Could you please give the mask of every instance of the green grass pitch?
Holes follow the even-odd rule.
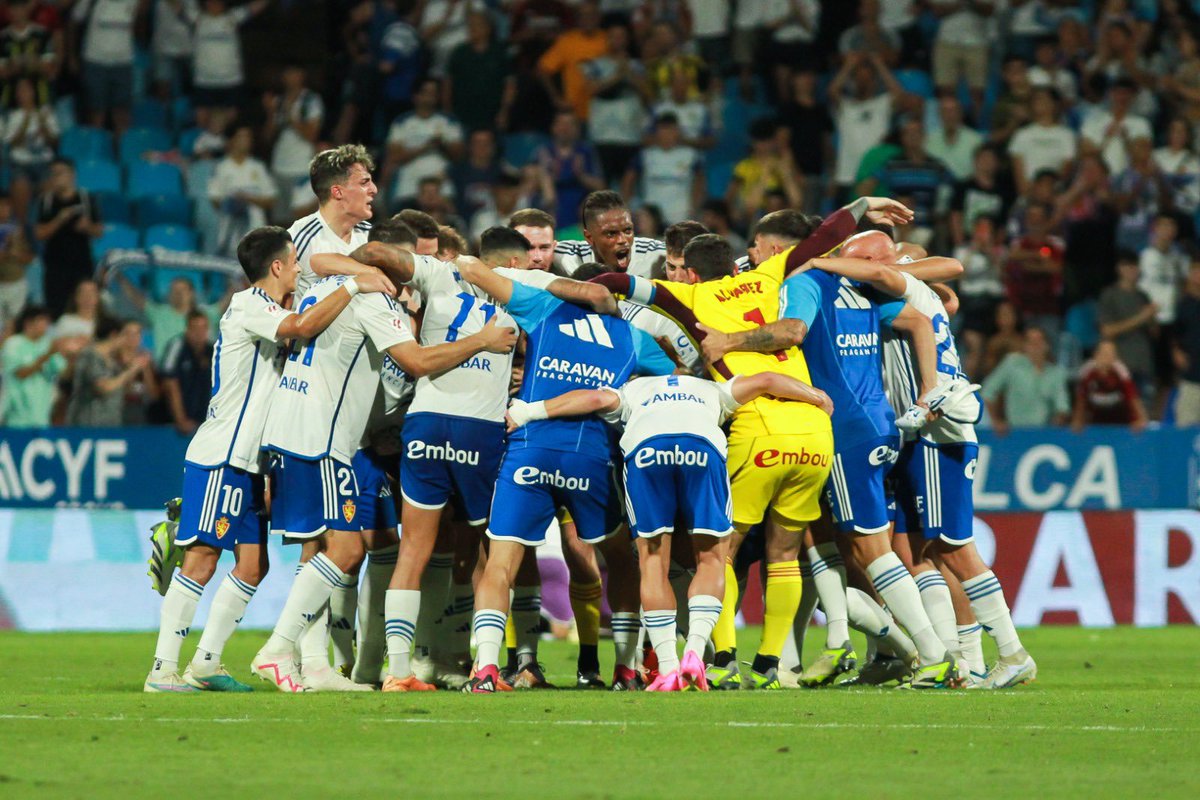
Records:
[[[0,798],[48,797],[95,798],[253,797],[257,798],[462,797],[588,798],[999,797],[1200,797],[1200,659],[1200,628],[1178,627],[1155,630],[1044,628],[1022,634],[1041,667],[1037,683],[1006,692],[907,692],[877,689],[656,695],[545,691],[478,697],[455,693],[284,696],[262,683],[253,695],[143,695],[140,690],[155,642],[151,634],[0,634]],[[551,680],[573,682],[574,647],[562,642],[545,642],[541,653]],[[232,671],[243,680],[263,633],[239,632],[225,654]],[[746,631],[742,644],[756,642],[758,632]],[[810,653],[821,646],[814,630]]]

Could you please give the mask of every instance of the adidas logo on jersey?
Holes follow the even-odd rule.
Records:
[[[639,450],[635,455],[635,467],[644,468],[655,465],[662,466],[689,466],[706,467],[708,462],[708,453],[691,450],[685,451],[676,444],[671,450],[660,450],[653,447],[646,447]]]
[[[562,475],[560,471],[547,472],[533,466],[527,466],[516,469],[513,476],[515,482],[520,485],[549,485],[562,489],[584,491],[588,491],[590,487],[590,479]]]
[[[407,458],[414,460],[430,459],[474,466],[479,465],[480,455],[479,451],[459,450],[449,443],[433,445],[418,440],[408,442],[406,453]]]
[[[871,306],[870,302],[857,291],[857,290],[847,279],[842,277],[838,291],[838,295],[834,303],[835,308],[848,309],[868,310]]]
[[[560,333],[570,337],[597,344],[610,349],[614,347],[613,343],[599,316],[595,314],[589,314],[581,319],[577,319],[572,323],[563,323],[558,326]]]

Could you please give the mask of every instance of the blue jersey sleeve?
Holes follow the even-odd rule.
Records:
[[[868,285],[864,284],[859,286],[860,293],[879,308],[881,325],[890,325],[906,304],[903,299],[882,292]]]
[[[805,273],[784,280],[781,289],[781,317],[800,320],[810,327],[818,314],[820,307],[820,288],[815,280]]]
[[[563,302],[546,291],[514,282],[512,288],[512,294],[505,308],[523,330],[532,332]]]
[[[665,353],[662,348],[654,338],[644,331],[634,328],[632,330],[637,358],[637,372],[646,375],[665,375],[673,373],[677,366]]]

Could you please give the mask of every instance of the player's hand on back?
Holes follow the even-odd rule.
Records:
[[[906,224],[912,221],[914,217],[914,212],[903,204],[890,198],[876,197],[866,197],[868,208],[866,216],[872,223],[896,226]]]
[[[697,323],[698,329],[705,334],[704,339],[699,343],[706,363],[711,364],[722,359],[732,348],[731,337],[725,333],[709,327],[701,323]]]
[[[830,396],[825,392],[815,387],[812,390],[816,396],[816,400],[815,405],[825,412],[828,416],[832,417],[834,413],[834,405]]]
[[[361,293],[385,293],[392,297],[397,295],[396,288],[389,278],[378,268],[370,268],[354,277]]]
[[[516,329],[510,327],[497,325],[495,317],[492,317],[476,335],[480,337],[486,351],[501,354],[510,353],[515,347],[518,336]]]

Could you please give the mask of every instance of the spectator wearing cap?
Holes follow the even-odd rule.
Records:
[[[692,218],[706,194],[703,157],[695,149],[684,144],[677,118],[668,114],[657,119],[651,145],[643,148],[631,164],[625,175],[622,187],[626,197],[638,196],[642,205],[652,205],[658,208],[665,223],[670,224]]]
[[[1137,86],[1130,78],[1120,78],[1112,84],[1108,92],[1110,110],[1096,110],[1085,119],[1081,131],[1082,144],[1086,152],[1099,152],[1111,174],[1118,175],[1127,168],[1129,161],[1129,149],[1132,142],[1139,139],[1152,140],[1151,126],[1147,120],[1133,112],[1133,103],[1136,97]]]
[[[983,137],[979,132],[965,124],[962,106],[956,96],[943,94],[938,101],[938,118],[940,125],[929,132],[926,137],[925,149],[930,156],[942,162],[950,171],[957,182],[967,179],[972,173],[974,152],[983,143]]]
[[[644,66],[630,53],[630,31],[623,19],[615,16],[605,18],[604,28],[608,48],[604,54],[580,63],[579,68],[585,80],[590,99],[587,127],[588,139],[595,145],[606,181],[610,184],[620,180],[637,152],[646,123],[645,102],[651,95]]]
[[[1074,408],[1072,418],[1072,429],[1079,433],[1087,425],[1114,425],[1127,426],[1137,433],[1145,428],[1148,421],[1146,410],[1130,372],[1118,357],[1117,350],[1112,341],[1104,340],[1098,344],[1091,359],[1082,366],[1077,378]]]
[[[168,343],[161,361],[161,382],[163,395],[174,427],[181,435],[190,436],[206,418],[211,391],[211,372],[214,348],[211,340],[208,317],[200,310],[194,310],[187,315],[185,331]]]

